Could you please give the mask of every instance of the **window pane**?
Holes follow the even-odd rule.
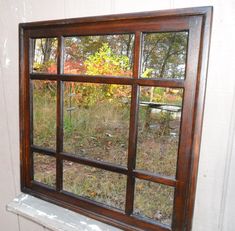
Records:
[[[54,187],[55,187],[56,181],[56,160],[55,158],[50,156],[37,153],[34,153],[33,155],[33,159],[34,165],[33,163],[34,169],[34,180],[48,185]]]
[[[183,89],[164,88],[156,87],[140,87],[139,117],[137,149],[137,157],[136,168],[152,172],[170,176],[175,176],[177,159],[180,129]]]
[[[183,79],[185,78],[185,74],[186,58],[187,48],[188,32],[169,32],[165,33],[144,33],[143,36],[142,64],[142,72],[141,77],[148,78],[162,78]]]
[[[126,180],[126,176],[121,174],[109,172],[104,170],[75,163],[67,161],[64,161],[64,168],[63,189],[66,191],[71,192],[79,196],[85,197],[112,207],[115,207],[120,209],[124,209],[125,205]]]
[[[134,36],[133,34],[121,34],[117,35],[103,35],[91,36],[69,37],[65,38],[64,43],[65,50],[64,51],[64,73],[69,74],[76,74],[97,75],[120,76],[124,76],[128,77],[132,76]]]
[[[45,147],[55,149],[56,145],[56,81],[42,81],[34,80],[33,83],[33,143],[36,145]]]
[[[129,122],[130,107],[131,87],[124,85],[114,85],[86,83],[65,83],[64,92],[64,151],[71,152],[80,156],[114,163],[122,165],[126,165],[127,161]]]
[[[57,73],[57,50],[58,42],[57,38],[42,38],[38,39],[33,39],[33,72],[40,73]]]
[[[150,182],[143,180],[136,179],[135,189],[134,210],[134,214],[160,222],[164,224],[171,225],[172,216],[173,210],[174,192],[174,188],[172,187],[159,184]]]

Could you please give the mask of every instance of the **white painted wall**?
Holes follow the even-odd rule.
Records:
[[[33,21],[108,14],[152,10],[166,9],[210,5],[214,5],[214,20],[212,34],[210,60],[202,140],[195,211],[193,226],[193,231],[235,231],[235,199],[234,195],[235,187],[235,137],[235,97],[234,93],[235,83],[235,45],[235,0],[163,0],[81,0],[0,0],[0,183],[0,230],[17,231],[45,231],[46,229],[29,221],[6,212],[4,206],[20,192],[19,181],[19,154],[18,105],[18,23]]]

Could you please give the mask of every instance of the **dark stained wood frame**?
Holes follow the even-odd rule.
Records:
[[[149,230],[164,231],[168,230],[181,231],[191,231],[194,205],[202,125],[209,47],[212,19],[212,7],[199,7],[182,9],[115,15],[39,22],[19,24],[19,35],[20,101],[20,137],[21,191],[35,196],[120,228],[124,230]],[[91,160],[63,152],[63,81],[84,82],[132,85],[132,91],[129,142],[127,168],[100,161]],[[181,129],[176,178],[172,178],[146,172],[135,169],[138,112],[139,86],[150,86],[180,88],[184,88],[184,94]],[[108,34],[115,34],[118,33],[135,33],[133,78],[106,76],[88,76],[63,74],[63,37],[70,36]],[[180,31],[189,31],[186,76],[185,80],[153,79],[140,79],[141,32],[168,32]],[[64,191],[62,186],[63,172],[63,159],[126,175],[127,179],[126,204],[125,212],[118,210]],[[56,151],[33,145],[32,140],[32,80],[52,80],[57,82]],[[133,205],[135,178],[137,178],[175,187],[175,195],[173,217],[171,227],[146,220],[133,214]],[[58,37],[58,45],[57,74],[48,74],[32,73],[30,60],[32,43],[32,39],[42,37]],[[44,185],[33,180],[33,172],[32,155],[33,151],[56,157],[56,189]]]

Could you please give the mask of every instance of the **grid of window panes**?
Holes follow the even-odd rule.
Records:
[[[132,213],[136,216],[148,219],[155,222],[171,226],[174,200],[175,180],[180,132],[183,92],[183,88],[163,87],[153,85],[143,86],[140,81],[138,87],[134,89],[132,79],[137,78],[145,80],[152,79],[184,80],[185,76],[186,56],[188,36],[188,32],[180,32],[150,33],[142,33],[140,65],[138,76],[133,72],[135,63],[134,58],[135,34],[126,34],[64,37],[61,47],[63,52],[58,48],[58,38],[37,38],[32,40],[32,65],[31,69],[34,76],[42,74],[72,76],[80,76],[78,81],[32,79],[32,132],[33,180],[43,185],[56,189],[56,177],[56,158],[60,154],[62,170],[62,190],[105,206],[112,207],[122,211],[127,211],[128,203],[126,196],[129,191],[128,187],[133,187]],[[128,185],[128,169],[131,164],[130,160],[135,162],[133,171],[135,175],[133,185]],[[133,148],[129,148],[132,137],[133,128],[131,124],[135,124],[134,129],[137,133]],[[62,60],[63,66],[61,73],[58,73],[58,59]],[[107,83],[106,78],[116,78],[115,83]],[[131,79],[124,84],[122,80],[127,78]],[[97,77],[105,80],[94,81]],[[58,149],[58,142],[63,144]],[[133,123],[133,118],[138,121]],[[131,115],[137,113],[136,117]]]

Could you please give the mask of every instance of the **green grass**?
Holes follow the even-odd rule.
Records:
[[[169,224],[171,223],[173,204],[174,192],[174,188],[172,187],[167,186],[146,181],[137,179],[136,182],[135,189],[134,212],[134,213],[144,217],[159,221],[164,224]]]
[[[97,104],[88,108],[80,107],[71,112],[71,121],[70,118],[69,112],[65,111],[64,114],[64,122],[65,126],[64,135],[64,150],[67,152],[71,152],[77,155],[98,160],[115,163],[121,165],[127,165],[128,134],[129,130],[129,107],[121,108],[113,104],[108,103],[104,104]]]
[[[126,181],[126,177],[127,176],[87,166],[85,166],[75,163],[64,161],[64,177],[63,181],[64,189],[77,195],[85,197],[105,204],[109,206],[118,208],[124,210],[125,206]]]
[[[141,109],[139,118],[138,133],[137,151],[136,168],[157,173],[168,176],[175,176],[176,172],[176,167],[177,157],[180,122],[179,118],[174,119],[166,113],[155,115],[150,115],[148,121],[146,118],[146,109]],[[172,131],[176,136],[169,135]],[[146,121],[149,123],[146,126]]]
[[[37,153],[34,153],[33,155],[34,169],[34,180],[48,185],[52,187],[55,187],[56,181],[56,159],[53,157],[52,157]]]
[[[128,103],[122,103],[119,98],[109,99],[100,99],[98,95],[88,107],[86,104],[81,104],[76,95],[70,102],[66,97],[64,105],[64,151],[68,152],[84,157],[117,164],[127,166],[130,106]],[[150,115],[148,127],[146,124],[146,111],[141,109],[139,116],[139,132],[137,150],[137,159],[136,164],[137,168],[169,176],[174,176],[176,171],[177,151],[178,147],[179,119],[174,119],[167,115]],[[110,206],[124,210],[125,206],[126,180],[126,176],[70,162],[65,161],[63,170],[64,174],[63,184],[65,190]],[[171,187],[145,181],[141,180],[137,180],[135,189],[134,212],[139,215],[167,224],[171,224],[171,218],[174,194],[174,189]],[[48,93],[39,88],[34,91],[34,103],[35,107],[34,114],[34,142],[38,145],[55,149],[55,138],[56,132],[55,114],[56,108],[54,87]],[[38,181],[55,187],[55,161],[37,154],[34,164],[34,179]],[[175,136],[170,135],[171,131],[175,132]],[[72,106],[73,110],[66,110]]]
[[[47,86],[46,82],[40,86],[40,82],[35,80],[34,84],[33,105],[33,142],[35,145],[42,146],[48,148],[55,149],[56,145],[56,96],[55,98],[56,90],[56,84],[55,82],[49,83],[51,84]]]

